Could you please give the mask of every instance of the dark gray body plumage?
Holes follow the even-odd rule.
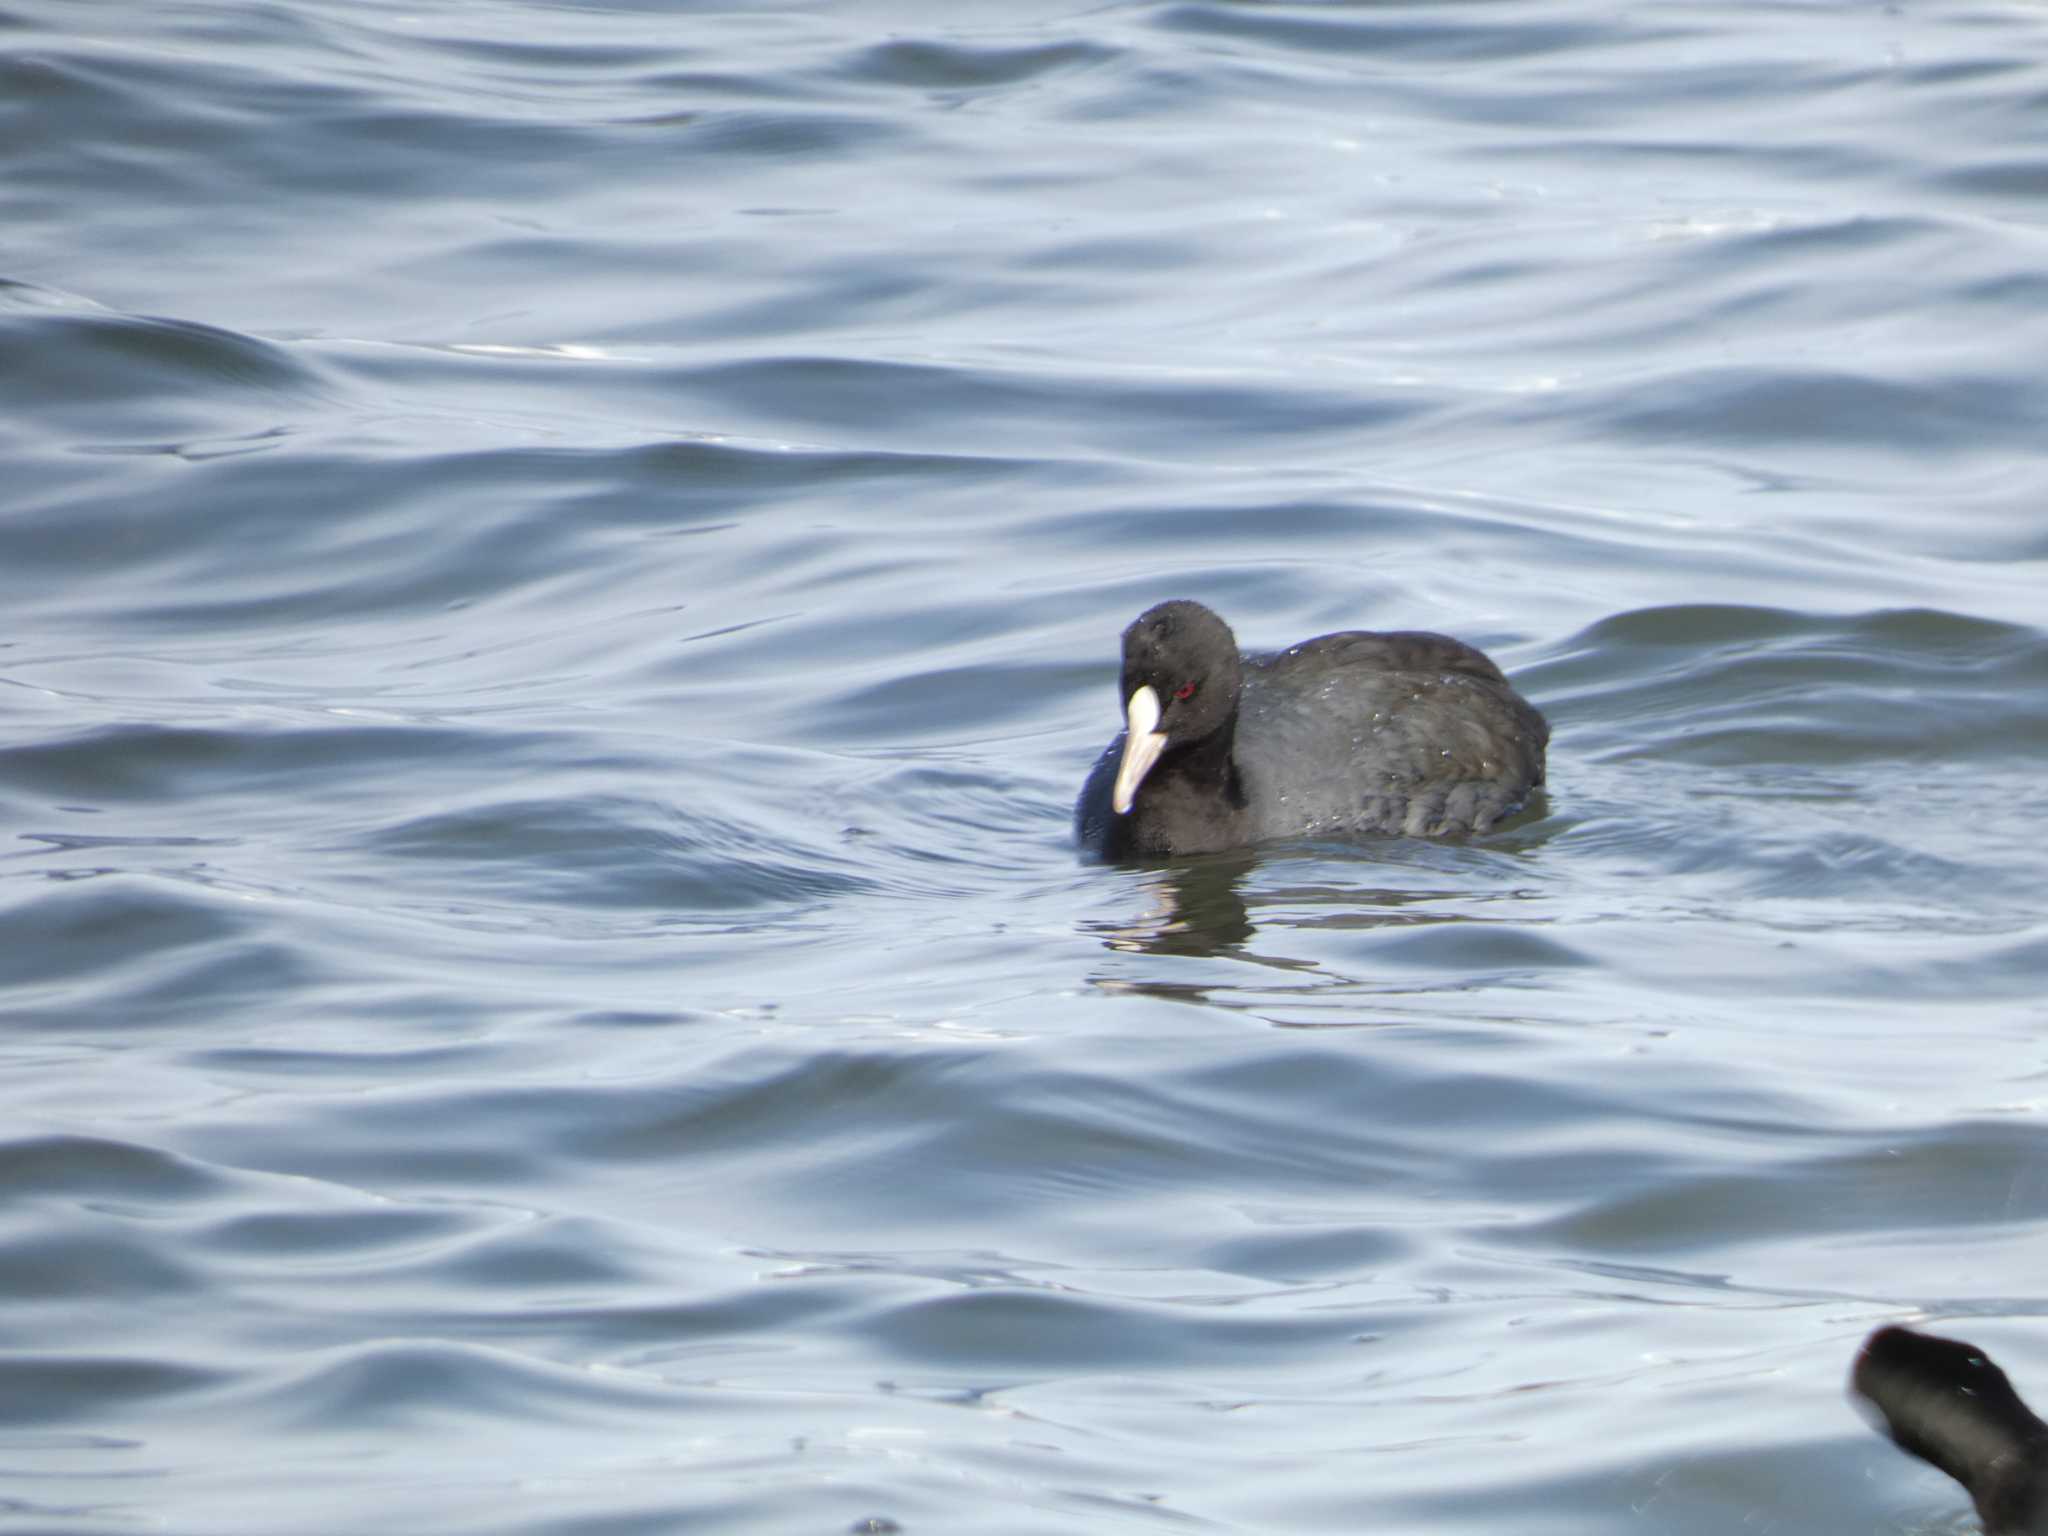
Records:
[[[1200,853],[1282,838],[1387,833],[1429,837],[1484,831],[1519,807],[1543,780],[1548,724],[1481,651],[1431,632],[1350,632],[1321,636],[1276,654],[1245,654],[1235,719],[1209,740],[1172,744],[1141,785],[1129,814],[1115,815],[1109,798],[1123,744],[1121,735],[1092,769],[1076,805],[1076,829],[1084,847],[1103,857]],[[1126,684],[1133,670],[1127,633]]]

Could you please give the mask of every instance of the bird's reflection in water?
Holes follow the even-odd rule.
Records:
[[[1429,866],[1412,867],[1416,883],[1405,886],[1369,886],[1316,882],[1280,884],[1267,880],[1255,894],[1246,894],[1247,879],[1262,861],[1252,853],[1233,853],[1177,862],[1144,872],[1139,883],[1149,901],[1140,916],[1118,923],[1090,922],[1082,926],[1112,949],[1125,952],[1204,957],[1228,956],[1291,969],[1313,968],[1312,963],[1250,952],[1243,947],[1259,930],[1254,911],[1273,914],[1272,926],[1285,929],[1382,928],[1487,920],[1469,910],[1473,904],[1526,896],[1519,887],[1478,891],[1459,885],[1432,885]]]
[[[1147,872],[1140,883],[1149,901],[1145,912],[1127,923],[1085,923],[1085,930],[1101,936],[1107,948],[1121,951],[1173,955],[1214,956],[1234,951],[1255,933],[1240,887],[1258,861],[1249,853],[1235,852],[1183,861]]]
[[[1347,854],[1343,868],[1409,877],[1403,885],[1364,885],[1312,879],[1282,883],[1289,866],[1329,873],[1330,847],[1231,853],[1176,861],[1139,872],[1131,891],[1143,897],[1143,910],[1126,920],[1085,922],[1081,928],[1116,953],[1232,962],[1229,972],[1179,970],[1150,977],[1119,969],[1090,976],[1090,984],[1106,991],[1253,1008],[1290,1010],[1312,1000],[1317,1009],[1352,1000],[1464,988],[1468,978],[1418,975],[1411,967],[1383,977],[1334,972],[1320,959],[1274,952],[1290,933],[1529,921],[1528,900],[1537,893],[1523,882],[1504,883],[1497,852],[1411,841],[1390,843],[1370,867]],[[1268,1017],[1275,1022],[1327,1028],[1333,1021]],[[1475,857],[1491,866],[1475,886]]]

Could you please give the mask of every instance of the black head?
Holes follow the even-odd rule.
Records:
[[[1227,624],[1211,610],[1191,600],[1172,600],[1149,609],[1124,631],[1120,699],[1127,709],[1139,688],[1151,687],[1159,706],[1157,729],[1177,746],[1201,739],[1223,727],[1235,714],[1241,682],[1241,661],[1236,639]]]
[[[2044,1528],[2044,1479],[2048,1479],[2048,1430],[2017,1395],[2004,1372],[1973,1344],[1888,1326],[1873,1333],[1859,1352],[1850,1381],[1853,1390],[1875,1407],[1898,1446],[1946,1471],[1968,1489],[1984,1520],[1987,1536],[2002,1536]]]
[[[1138,618],[1124,633],[1120,694],[1126,718],[1125,744],[1112,788],[1111,808],[1118,816],[1132,812],[1141,786],[1159,761],[1170,754],[1183,766],[1229,752],[1242,677],[1235,639],[1227,625],[1211,611],[1192,601],[1178,600],[1157,605]],[[1211,776],[1222,782],[1226,766],[1211,764]]]
[[[1902,1398],[1916,1406],[1948,1399],[1975,1401],[2007,1416],[2027,1411],[2005,1374],[1982,1350],[1965,1342],[1892,1326],[1879,1329],[1870,1336],[1859,1353],[1852,1376],[1852,1389],[1883,1411]],[[1915,1440],[1918,1426],[1908,1414],[1895,1419],[1887,1412],[1888,1427],[1903,1447],[1925,1457],[1929,1453]]]

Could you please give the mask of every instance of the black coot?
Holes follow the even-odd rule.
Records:
[[[1149,609],[1125,631],[1119,692],[1127,727],[1092,768],[1076,806],[1076,830],[1084,849],[1104,858],[1208,852],[1284,837],[1384,833],[1437,836],[1483,831],[1519,807],[1543,778],[1548,725],[1483,653],[1452,638],[1421,632],[1328,634],[1271,655],[1242,655],[1225,621],[1198,603],[1177,599]]]
[[[1874,1331],[1860,1350],[1851,1375],[1852,1390],[1875,1406],[1896,1444],[1955,1478],[1969,1492],[1988,1536],[2048,1536],[2048,1429],[2016,1394],[2003,1371],[1974,1345],[1893,1326]]]

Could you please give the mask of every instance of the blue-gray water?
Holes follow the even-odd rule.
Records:
[[[1573,3],[691,6],[356,0],[162,5],[0,0],[0,1420],[0,1531],[205,1533],[965,1533],[1886,1533],[1965,1526],[1963,1496],[1868,1433],[1841,1393],[1853,1345],[1877,1321],[1922,1316],[1984,1344],[2048,1398],[2048,10],[2024,4]],[[1116,723],[1116,635],[1146,604],[1202,597],[1256,647],[1350,626],[1442,628],[1487,647],[1555,724],[1547,801],[1470,844],[1308,845],[1146,870],[1083,866],[1067,840],[1070,797]]]

